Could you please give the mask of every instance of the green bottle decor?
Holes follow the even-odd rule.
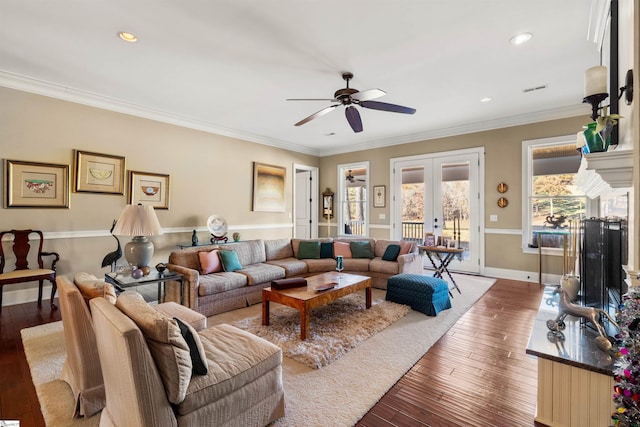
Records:
[[[586,144],[583,148],[584,154],[607,151],[609,145],[610,139],[610,132],[608,135],[607,139],[603,140],[601,132],[596,132],[597,122],[590,122],[586,127],[583,133],[585,138]]]
[[[196,233],[196,231],[194,228],[193,232],[191,242],[192,240],[192,246],[197,246],[198,244],[198,237]]]

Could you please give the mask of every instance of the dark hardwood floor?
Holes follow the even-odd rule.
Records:
[[[429,351],[363,418],[357,425],[365,427],[392,426],[534,426],[536,395],[536,360],[524,354],[528,338],[543,291],[537,284],[506,280],[499,280]],[[47,301],[43,301],[42,309],[38,310],[36,303],[30,303],[3,307],[0,316],[0,419],[21,420],[21,427],[44,426],[35,390],[32,384],[20,336],[21,328],[60,320],[59,310],[52,311]]]

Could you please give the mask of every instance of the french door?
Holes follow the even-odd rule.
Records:
[[[481,241],[480,236],[480,156],[483,149],[472,149],[395,159],[391,160],[392,180],[392,195],[393,239],[413,240],[421,244],[425,241],[425,233],[432,233],[439,243],[445,245],[450,244],[465,249],[461,260],[457,259],[451,262],[449,270],[480,274]]]

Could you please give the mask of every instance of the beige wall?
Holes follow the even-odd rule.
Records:
[[[588,120],[588,116],[564,119],[431,140],[324,157],[320,161],[321,174],[320,181],[320,188],[330,187],[334,192],[337,187],[337,165],[368,160],[370,164],[371,185],[386,185],[390,189],[390,159],[400,157],[470,148],[485,147],[485,206],[481,208],[486,228],[522,230],[522,210],[521,165],[522,141],[565,135],[574,135]],[[500,234],[485,234],[485,266],[491,268],[536,272],[538,268],[537,255],[522,254],[520,236]],[[370,207],[371,223],[389,225],[390,211],[390,203],[386,202],[388,207],[375,209]],[[506,182],[509,186],[509,191],[503,195],[510,201],[508,207],[500,209],[497,205],[498,193],[496,187],[499,182]],[[560,257],[545,257],[545,272],[560,274],[562,265]],[[389,238],[389,229],[372,229],[372,236]],[[493,214],[498,214],[499,221],[490,223],[488,217]],[[378,219],[380,213],[386,214],[386,220]]]
[[[206,221],[212,213],[225,217],[231,228],[253,226],[257,229],[241,229],[242,239],[288,237],[292,235],[291,225],[293,164],[318,166],[320,160],[316,157],[149,120],[0,87],[0,158],[15,160],[67,164],[73,166],[73,149],[125,156],[127,170],[170,174],[170,210],[156,210],[162,228],[200,228],[200,240],[207,240]],[[80,237],[47,239],[45,249],[57,251],[61,254],[58,271],[63,274],[78,271],[86,271],[99,275],[109,270],[99,268],[103,257],[116,247],[114,239],[106,233],[127,202],[127,195],[72,193],[70,197],[70,209],[28,209],[20,208],[0,209],[0,229],[32,228],[75,236],[80,232],[92,235],[103,233],[104,237]],[[287,167],[286,213],[252,212],[252,161]],[[154,262],[165,261],[177,243],[190,243],[190,232],[170,233],[153,238],[156,246]],[[123,245],[130,238],[122,237]],[[5,286],[5,293],[13,288]]]

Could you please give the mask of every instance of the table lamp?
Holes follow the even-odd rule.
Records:
[[[139,204],[137,205],[127,205],[122,212],[112,233],[116,235],[133,236],[132,240],[124,246],[124,252],[125,257],[129,264],[137,266],[138,268],[150,265],[154,250],[153,243],[146,237],[164,234],[152,206]]]

